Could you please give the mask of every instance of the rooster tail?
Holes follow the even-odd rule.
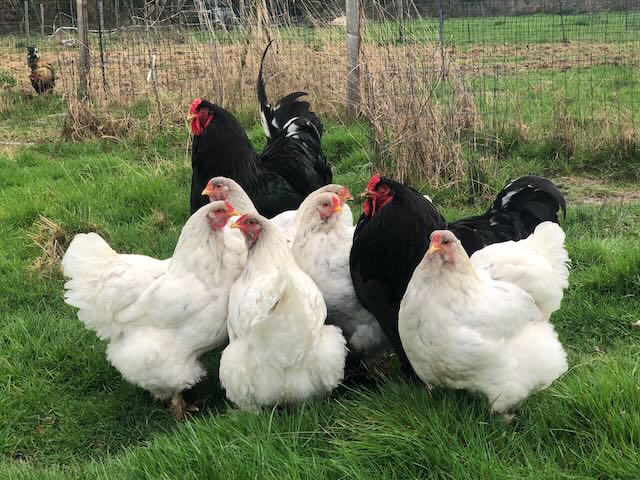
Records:
[[[263,73],[264,60],[273,41],[272,39],[266,47],[263,53],[260,64],[257,82],[257,94],[260,112],[262,126],[267,138],[272,139],[284,130],[291,134],[295,134],[301,127],[310,126],[319,143],[322,132],[322,124],[320,120],[314,113],[310,111],[310,104],[306,101],[297,100],[301,97],[309,94],[303,91],[299,91],[291,93],[281,98],[273,109],[268,101]]]
[[[257,83],[257,94],[259,106],[262,125],[266,136],[271,139],[271,121],[272,111],[267,98],[265,84],[263,77],[263,67],[264,61],[270,47],[274,40],[271,40],[266,47],[261,58]]]
[[[70,305],[79,308],[78,317],[87,327],[98,332],[102,339],[108,335],[101,327],[103,320],[96,308],[96,286],[101,275],[119,255],[96,233],[87,234],[79,234],[75,236],[62,259],[62,266],[64,273],[69,279],[65,284],[65,302]]]
[[[554,183],[547,179],[537,176],[524,176],[507,184],[498,195],[492,206],[493,211],[515,211],[537,219],[536,224],[547,221],[558,223],[558,211],[562,210],[564,219],[566,215],[566,202],[563,196]]]

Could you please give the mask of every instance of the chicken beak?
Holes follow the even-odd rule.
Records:
[[[203,196],[211,196],[213,193],[213,188],[211,188],[208,184],[203,190],[201,194]]]
[[[436,253],[442,252],[443,250],[443,248],[438,245],[432,243],[429,248],[427,252],[427,255],[430,256],[434,255]]]
[[[333,211],[337,213],[337,212],[341,212],[342,210],[342,208],[338,203],[337,207],[336,205]]]
[[[230,225],[230,228],[241,228],[241,225],[236,222],[235,222]]]
[[[190,112],[187,116],[187,122],[192,122],[195,117],[196,119],[196,115],[191,113]]]
[[[229,217],[240,216],[241,216],[241,213],[234,209],[230,212],[229,213]],[[232,226],[236,224],[234,222],[234,224]]]

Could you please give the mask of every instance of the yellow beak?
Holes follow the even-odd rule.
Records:
[[[333,211],[336,212],[340,212],[342,211],[342,207],[339,205],[337,205],[334,209]]]
[[[236,216],[240,216],[241,214],[241,213],[234,209],[233,211],[229,212],[229,216],[231,217]]]
[[[208,186],[210,185],[207,185],[203,190],[201,194],[203,196],[209,196],[213,193],[213,189]]]
[[[235,222],[229,226],[231,227],[229,228],[241,228],[241,226],[236,222]]]
[[[443,251],[442,247],[441,247],[438,245],[431,244],[427,252],[428,257],[429,256],[431,256],[434,254]]]

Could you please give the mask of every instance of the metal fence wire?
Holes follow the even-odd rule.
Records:
[[[408,119],[439,122],[469,145],[479,141],[523,135],[545,135],[562,125],[592,136],[613,129],[635,136],[638,117],[637,92],[637,61],[640,33],[640,0],[538,0],[365,0],[352,3],[360,7],[360,27],[358,109],[363,115],[392,129],[411,130]],[[88,93],[98,104],[148,102],[185,109],[191,99],[200,95],[232,108],[255,104],[255,82],[260,55],[269,38],[277,41],[267,60],[268,89],[272,98],[298,89],[309,92],[314,109],[321,114],[339,116],[344,112],[347,78],[345,1],[333,0],[153,0],[42,0],[0,0],[0,51],[4,60],[0,67],[16,78],[21,89],[30,90],[25,46],[35,45],[57,71],[57,92],[72,98],[78,94],[80,41],[77,26],[77,5],[87,4],[89,31]]]

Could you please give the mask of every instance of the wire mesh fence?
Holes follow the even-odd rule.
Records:
[[[385,158],[405,158],[393,172],[402,179],[416,172],[430,178],[449,178],[469,166],[461,160],[466,150],[482,148],[494,155],[520,138],[549,138],[570,155],[586,139],[612,137],[617,143],[636,139],[638,116],[637,56],[640,44],[640,0],[535,1],[515,0],[364,0],[360,3],[360,113],[371,122],[377,156],[384,167]],[[344,112],[347,74],[344,1],[296,0],[153,0],[88,0],[89,48],[89,94],[95,105],[150,103],[162,111],[184,112],[189,101],[199,95],[234,109],[256,104],[255,83],[260,55],[269,38],[277,40],[267,60],[268,89],[272,98],[298,89],[309,92],[314,110],[324,115],[338,117]],[[30,90],[25,46],[35,45],[56,70],[56,92],[75,99],[79,83],[79,41],[76,16],[79,2],[0,0],[0,10],[6,12],[0,20],[0,52],[4,61],[0,68],[17,79],[20,89]]]

